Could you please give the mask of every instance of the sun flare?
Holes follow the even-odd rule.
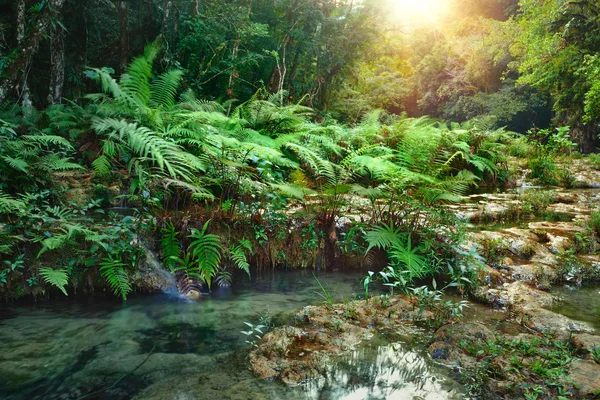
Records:
[[[448,4],[448,0],[391,0],[391,3],[396,13],[401,17],[406,19],[415,20],[435,22],[447,12]]]

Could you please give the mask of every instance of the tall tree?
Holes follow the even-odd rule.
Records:
[[[121,74],[126,70],[129,60],[129,51],[128,28],[128,6],[126,0],[119,0],[118,5],[119,31],[119,71]]]
[[[31,27],[27,32],[20,46],[16,51],[16,54],[4,71],[4,80],[0,85],[0,104],[9,96],[19,87],[25,68],[29,65],[31,65],[32,59],[39,49],[40,44],[47,34],[53,12],[57,3],[64,0],[51,0],[48,2],[39,4],[32,14],[32,20]],[[19,2],[17,6],[23,6]]]
[[[26,0],[19,0],[17,4],[17,42],[18,48],[23,48],[25,43],[26,27]],[[28,83],[28,75],[27,71],[29,66],[27,62],[24,67],[25,72],[22,78],[22,85],[21,92],[22,104],[25,109],[30,109],[32,105]]]
[[[65,29],[62,20],[62,10],[66,0],[54,0],[53,5],[55,16],[52,25],[50,36],[50,50],[51,60],[50,83],[48,102],[51,104],[60,104],[62,101],[65,77]]]

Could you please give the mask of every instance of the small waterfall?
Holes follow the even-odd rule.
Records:
[[[168,271],[164,268],[162,264],[158,259],[155,253],[150,249],[146,247],[146,263],[149,269],[151,269],[155,271],[161,281],[160,285],[164,293],[173,296],[180,297],[180,293],[178,287],[177,282],[174,276]]]

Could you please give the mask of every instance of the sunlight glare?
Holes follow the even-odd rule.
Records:
[[[419,20],[423,22],[428,22],[435,23],[447,12],[448,0],[391,0],[391,3],[397,14],[402,18],[413,20]]]

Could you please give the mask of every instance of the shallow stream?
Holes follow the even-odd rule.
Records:
[[[97,298],[63,299],[27,305],[0,304],[0,398],[7,399],[367,399],[463,399],[462,389],[451,377],[450,371],[432,362],[414,339],[397,336],[376,338],[341,358],[330,369],[328,377],[291,388],[276,382],[259,381],[253,377],[246,359],[249,347],[240,331],[245,329],[244,320],[255,324],[268,312],[276,322],[284,321],[296,309],[323,301],[318,284],[310,271],[281,272],[258,274],[227,289],[218,290],[200,302],[190,302],[164,295],[134,297],[125,302]],[[334,301],[351,300],[361,293],[360,273],[334,273],[320,274],[320,282],[334,295]]]
[[[552,311],[559,313],[575,320],[586,322],[598,332],[600,332],[600,285],[596,284],[594,285],[587,285],[579,288],[574,285],[565,285],[553,288],[552,293],[560,297],[561,301],[552,307]]]

